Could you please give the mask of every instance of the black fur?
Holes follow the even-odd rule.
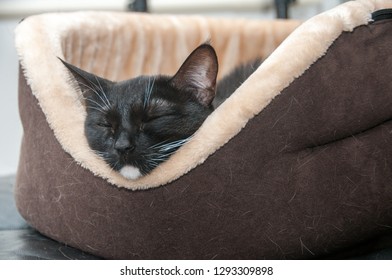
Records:
[[[216,96],[212,104],[215,109],[221,104],[240,86],[241,86],[244,81],[258,68],[262,62],[261,58],[250,62],[239,66],[227,75],[221,79],[222,80],[218,83]]]
[[[224,91],[229,91],[214,101],[218,63],[214,49],[209,45],[205,44],[198,47],[187,59],[173,77],[163,76],[143,76],[120,82],[113,82],[84,71],[72,65],[62,61],[72,74],[82,91],[87,112],[85,124],[85,133],[90,147],[108,163],[113,169],[118,171],[125,166],[137,167],[142,175],[147,174],[165,160],[182,145],[187,142],[214,109],[213,103],[216,107],[233,92],[229,82],[224,82]],[[248,75],[240,78],[241,82],[236,78],[236,84],[241,83]]]

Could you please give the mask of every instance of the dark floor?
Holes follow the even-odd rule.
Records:
[[[19,214],[14,203],[13,192],[13,185],[14,179],[13,175],[8,177],[0,177],[0,259],[5,260],[19,260],[26,259],[30,260],[45,259],[45,260],[52,259],[60,260],[71,259],[99,259],[99,258],[62,244],[46,237],[42,235],[28,225]]]

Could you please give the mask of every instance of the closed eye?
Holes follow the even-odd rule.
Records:
[[[164,99],[157,98],[151,100],[143,120],[146,123],[151,122],[161,118],[168,117],[177,116],[179,112],[175,105],[168,101]]]
[[[103,128],[108,131],[109,129],[112,136],[113,134],[114,136],[115,130],[115,129],[113,125],[109,123],[105,122],[100,122],[96,124],[98,126]]]
[[[162,117],[163,116],[149,116],[151,117],[146,117],[144,121],[145,122],[151,122],[158,119]]]
[[[112,125],[108,123],[101,122],[96,124],[99,125],[97,126],[108,128],[112,128]]]
[[[169,117],[173,117],[178,116],[178,114],[174,114],[174,113],[172,114],[156,115],[149,116],[144,119],[144,122],[147,123],[155,121],[161,119]]]

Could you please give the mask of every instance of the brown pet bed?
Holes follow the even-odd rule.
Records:
[[[372,12],[392,6],[390,1],[363,0],[346,3],[301,24],[295,21],[272,21],[217,19],[188,16],[166,16],[103,12],[85,12],[34,16],[23,21],[16,30],[16,43],[21,65],[19,88],[20,111],[24,132],[15,192],[18,208],[23,217],[40,232],[54,239],[91,253],[108,258],[151,259],[187,259],[312,258],[335,252],[390,231],[392,224],[392,122],[392,19],[371,21]],[[208,118],[192,139],[169,159],[150,174],[135,181],[128,180],[110,169],[88,146],[83,131],[85,112],[77,93],[69,83],[69,74],[57,56],[81,68],[112,80],[120,80],[143,74],[173,74],[189,53],[209,38],[218,53],[221,77],[238,64],[260,56],[268,58],[242,86]]]

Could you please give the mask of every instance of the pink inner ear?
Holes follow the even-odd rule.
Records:
[[[216,54],[213,48],[209,45],[201,45],[191,53],[182,65],[172,80],[173,84],[179,89],[190,88],[195,88],[195,95],[201,104],[208,106],[215,96],[215,88],[218,69],[218,63]]]
[[[214,68],[213,61],[209,60],[211,59],[207,57],[202,57],[198,63],[199,64],[191,65],[190,66],[186,74],[188,81],[192,85],[197,88],[207,88],[214,87],[214,86],[216,82],[216,73],[214,72]]]

